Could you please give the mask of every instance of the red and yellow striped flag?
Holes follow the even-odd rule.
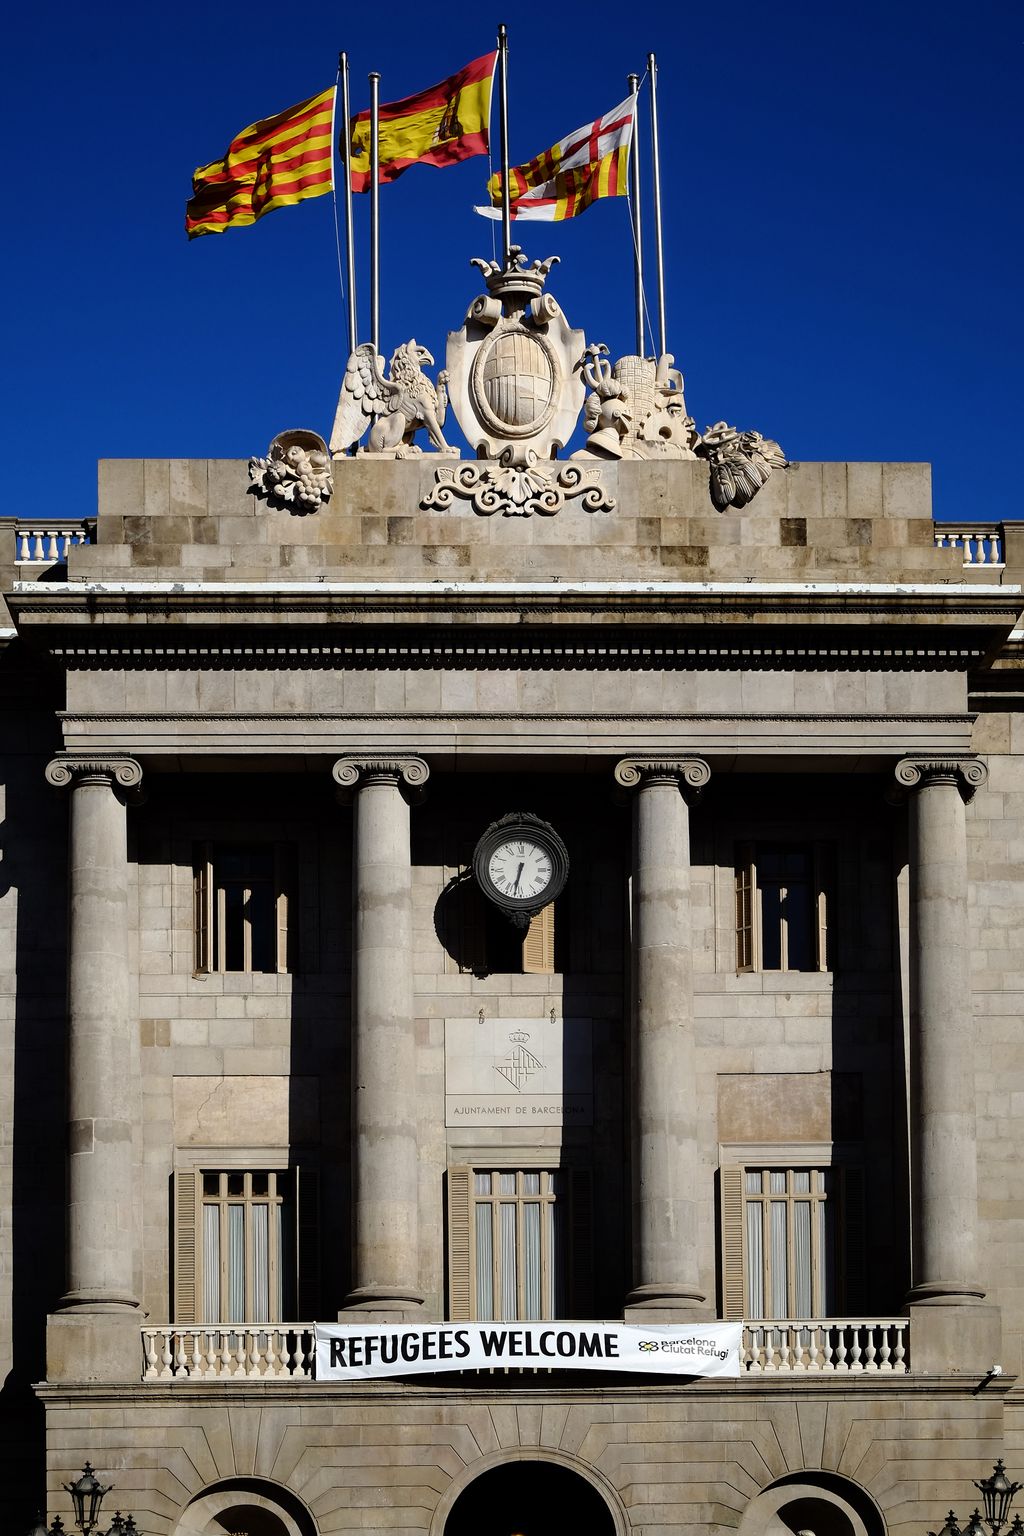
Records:
[[[510,217],[553,222],[578,215],[599,198],[628,194],[627,173],[636,99],[632,96],[593,122],[585,125],[527,163],[509,169]],[[497,171],[486,184],[492,206],[475,208],[485,217],[500,218],[501,174]]]
[[[326,193],[332,189],[332,123],[334,88],[240,131],[221,160],[196,170],[193,179],[194,195],[186,205],[185,228],[190,239],[200,235],[223,232],[228,227],[250,225],[268,211]]]
[[[479,57],[447,79],[408,98],[380,106],[378,135],[379,183],[394,181],[408,167],[417,163],[443,167],[488,151],[488,130],[491,90],[496,52]],[[351,185],[354,193],[370,190],[370,112],[364,111],[352,118],[350,128]]]

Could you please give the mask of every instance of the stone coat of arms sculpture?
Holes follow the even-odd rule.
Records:
[[[572,435],[584,400],[585,386],[579,369],[585,346],[583,331],[571,329],[556,300],[542,289],[556,257],[526,265],[520,248],[512,246],[508,266],[475,258],[474,263],[482,272],[489,293],[472,302],[461,330],[449,333],[446,357],[453,411],[465,436],[480,457],[522,466],[553,457]]]

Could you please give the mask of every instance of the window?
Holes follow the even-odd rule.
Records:
[[[736,887],[737,970],[742,971],[826,971],[832,966],[827,918],[833,858],[830,845],[759,843],[742,845],[736,865]]]
[[[520,1169],[477,1167],[455,1167],[449,1170],[449,1254],[450,1310],[453,1319],[496,1320],[538,1320],[589,1314],[591,1207],[589,1169]]]
[[[289,1169],[177,1169],[174,1176],[174,1319],[175,1323],[246,1324],[300,1321],[315,1318],[318,1268],[317,1178],[314,1170]]]
[[[861,1302],[863,1236],[861,1170],[848,1167],[750,1166],[722,1169],[721,1178],[723,1309],[726,1318],[744,1318],[749,1321],[838,1317]]]
[[[294,934],[290,916],[295,886],[295,849],[289,845],[277,843],[204,843],[197,850],[194,862],[195,972],[282,972],[293,969]]]

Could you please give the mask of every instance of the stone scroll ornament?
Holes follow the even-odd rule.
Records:
[[[435,363],[431,353],[413,339],[397,348],[390,361],[390,378],[385,375],[380,355],[370,342],[357,346],[348,359],[330,442],[330,454],[338,459],[352,451],[369,426],[368,442],[357,452],[383,458],[403,459],[421,456],[423,449],[413,441],[417,432],[424,428],[438,453],[458,459],[460,450],[448,446],[442,431],[448,405],[447,371],[441,370],[436,387],[423,370],[423,365]]]
[[[322,504],[330,500],[333,493],[333,483],[327,446],[319,435],[311,431],[295,429],[280,433],[273,440],[265,458],[253,457],[249,460],[250,493],[265,498],[271,506],[289,509],[297,513],[316,512]]]
[[[600,470],[553,463],[556,452],[570,439],[584,402],[585,386],[579,369],[585,346],[584,332],[571,328],[554,297],[543,290],[556,256],[527,265],[521,247],[511,246],[506,266],[476,258],[472,264],[482,272],[487,291],[471,303],[461,330],[449,333],[446,358],[452,407],[461,428],[477,455],[477,462],[435,471],[435,487],[423,500],[424,509],[447,509],[456,497],[470,501],[478,513],[510,516],[553,515],[569,500],[580,496],[587,511],[610,510],[614,504],[600,485]]]

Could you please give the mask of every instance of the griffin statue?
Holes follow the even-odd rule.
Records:
[[[380,355],[371,342],[356,346],[347,363],[329,447],[335,459],[348,453],[370,425],[367,447],[361,451],[394,459],[417,456],[423,451],[414,442],[415,433],[423,427],[439,453],[458,458],[458,450],[447,445],[442,432],[447,406],[447,371],[441,370],[436,387],[423,371],[423,365],[435,363],[429,351],[412,340],[396,349],[390,361],[390,377],[385,377]]]

